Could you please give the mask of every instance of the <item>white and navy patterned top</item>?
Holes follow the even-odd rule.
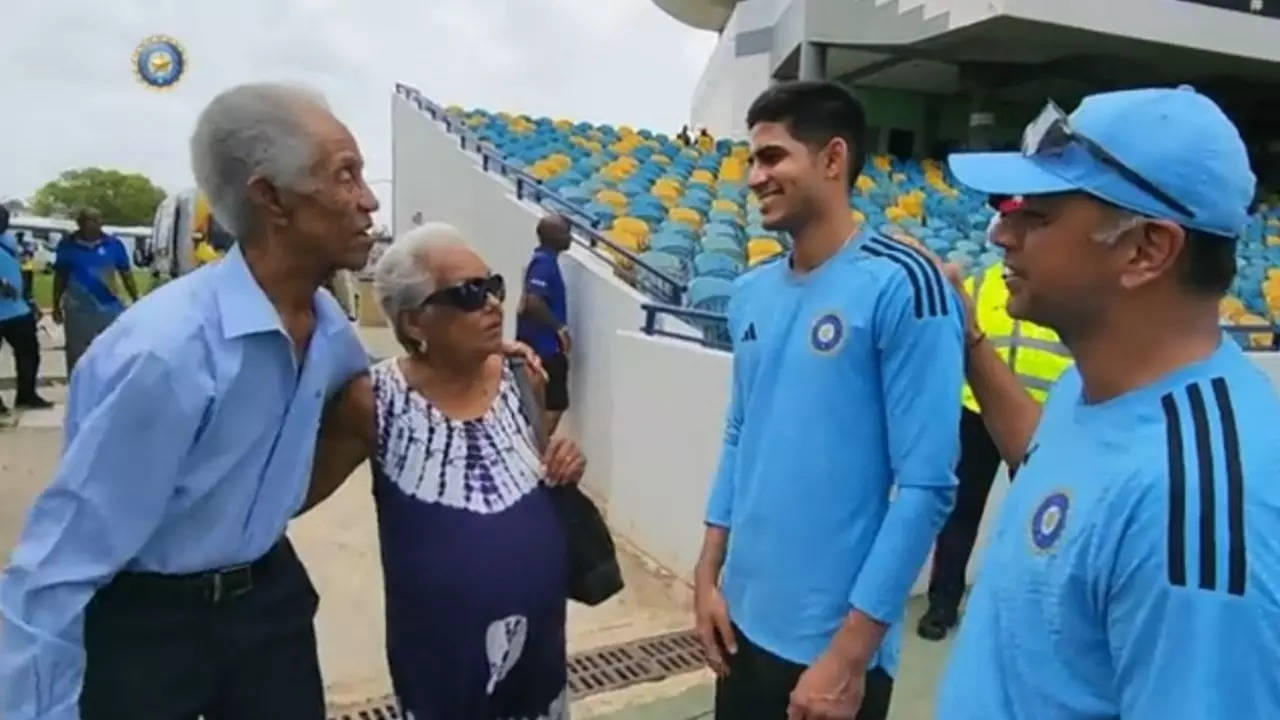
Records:
[[[381,558],[384,575],[388,659],[396,694],[408,718],[563,718],[565,703],[565,608],[568,583],[566,533],[555,506],[529,426],[520,409],[520,393],[511,366],[504,366],[496,399],[482,417],[464,421],[450,419],[409,384],[394,359],[372,369],[378,442],[372,461]]]
[[[485,514],[504,510],[526,495],[542,480],[544,469],[532,439],[532,432],[519,407],[520,393],[510,366],[504,366],[497,398],[488,411],[478,419],[462,421],[451,419],[409,386],[397,361],[392,359],[375,366],[373,373],[377,412],[378,460],[388,479],[406,493],[420,500]]]

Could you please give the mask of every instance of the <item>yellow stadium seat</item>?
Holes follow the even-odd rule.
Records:
[[[744,145],[735,145],[730,152],[730,156],[746,163],[746,162],[750,157],[750,150],[748,146]]]
[[[628,204],[627,197],[622,193],[615,190],[604,189],[598,192],[596,196],[596,200],[601,203],[615,208],[620,210],[626,208]]]
[[[648,225],[644,220],[633,217],[623,216],[615,219],[611,228],[633,235],[641,241],[646,243],[650,233],[650,229]]]
[[[892,206],[885,209],[885,217],[892,223],[897,223],[901,222],[908,216],[907,213],[897,206]]]
[[[617,133],[621,136],[628,136],[635,135],[636,133],[635,129],[627,125],[622,125],[617,128]]]
[[[573,127],[573,122],[567,119],[558,119],[553,124],[556,129],[564,131],[569,130]]]
[[[712,184],[714,181],[714,177],[711,172],[705,169],[697,169],[692,172],[689,179],[689,184]]]
[[[712,205],[712,210],[720,210],[738,213],[741,213],[741,209],[737,203],[731,200],[723,198],[715,200]]]
[[[653,154],[650,159],[654,164],[661,166],[667,166],[671,164],[671,159],[665,155],[659,154]]]
[[[784,252],[783,246],[775,239],[771,237],[760,237],[751,239],[747,244],[747,257],[749,266],[753,266],[762,261]]]
[[[1246,313],[1246,309],[1242,301],[1235,296],[1227,295],[1220,302],[1220,318],[1231,323],[1237,323],[1239,318]]]
[[[851,215],[852,219],[860,226],[864,223],[866,219],[864,214],[860,211],[856,209],[851,209]]]
[[[882,171],[886,172],[890,171],[892,165],[890,157],[886,155],[877,155],[872,158],[873,166]]]
[[[1273,235],[1268,235],[1266,238],[1266,246],[1280,246],[1280,234],[1275,234]]]
[[[1254,332],[1248,334],[1249,345],[1255,349],[1265,349],[1270,348],[1273,342],[1273,333],[1269,332]],[[1269,324],[1266,319],[1258,315],[1247,313],[1240,317],[1237,324],[1249,326],[1254,325],[1265,325]]]
[[[696,229],[701,229],[702,225],[702,217],[695,209],[684,207],[673,207],[669,213],[669,217],[673,220],[684,222],[692,226]]]
[[[873,179],[866,175],[859,175],[855,183],[858,189],[865,193],[875,188],[875,183]]]

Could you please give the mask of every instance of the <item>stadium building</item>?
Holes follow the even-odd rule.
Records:
[[[743,118],[749,102],[772,81],[788,78],[834,78],[851,85],[866,102],[874,128],[873,156],[850,199],[852,214],[870,227],[910,233],[940,253],[975,270],[999,257],[982,232],[991,214],[984,199],[961,188],[938,160],[950,148],[1015,143],[1022,128],[1050,96],[1066,109],[1090,91],[1136,85],[1189,83],[1219,99],[1245,130],[1260,173],[1275,180],[1279,113],[1272,100],[1280,86],[1280,0],[654,0],[664,10],[684,23],[721,33],[692,102],[691,117],[720,139],[688,146],[660,132],[487,110],[449,107],[406,84],[392,94],[394,178],[393,223],[396,236],[428,220],[457,225],[496,271],[520,279],[534,245],[533,228],[540,217],[554,210],[570,217],[577,242],[561,261],[569,294],[570,329],[575,339],[570,380],[571,409],[561,427],[581,442],[592,463],[584,484],[605,505],[611,526],[676,575],[690,581],[702,534],[706,495],[719,455],[730,373],[729,341],[719,320],[738,274],[786,249],[790,240],[764,230],[747,187]],[[1280,208],[1263,204],[1240,243],[1240,276],[1223,308],[1223,324],[1263,328],[1234,335],[1279,385],[1280,361],[1269,326],[1280,311]],[[518,292],[507,297],[508,332],[513,331]],[[989,503],[1004,498],[998,483]]]
[[[744,136],[744,114],[751,100],[773,80],[830,79],[852,86],[868,106],[872,150],[901,158],[940,157],[959,147],[982,149],[1016,144],[1023,126],[1050,97],[1069,110],[1085,93],[1139,86],[1190,84],[1219,102],[1245,134],[1255,168],[1266,187],[1280,186],[1280,43],[1280,2],[1272,0],[853,0],[654,0],[668,14],[693,27],[719,32],[720,40],[702,75],[692,103],[691,121],[717,135]]]

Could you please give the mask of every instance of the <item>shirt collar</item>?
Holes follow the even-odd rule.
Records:
[[[239,244],[233,245],[211,271],[219,273],[215,287],[224,337],[231,339],[259,333],[274,332],[284,333],[279,314],[249,270]],[[336,310],[336,302],[324,302],[318,289],[312,304],[316,313],[316,324],[315,335],[329,335],[348,326],[346,315]]]

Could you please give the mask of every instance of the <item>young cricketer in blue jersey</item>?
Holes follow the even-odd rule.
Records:
[[[1024,194],[1023,206],[1004,217],[994,237],[1006,252],[1011,315],[1053,327],[1076,356],[1076,368],[1065,373],[1040,413],[974,327],[970,329],[969,376],[1001,453],[1018,470],[968,606],[939,699],[938,717],[947,720],[1157,720],[1280,717],[1280,398],[1268,380],[1217,327],[1217,305],[1234,275],[1235,240],[1245,225],[1255,183],[1239,133],[1213,102],[1187,88],[1110,93],[1087,98],[1069,119],[1052,105],[1027,130],[1022,153],[954,156],[951,165],[959,180],[991,194]]]
[[[825,82],[777,85],[756,101],[749,116],[753,159],[750,181],[766,226],[791,232],[795,252],[739,279],[730,305],[729,327],[734,343],[733,386],[720,467],[707,505],[707,540],[698,570],[698,627],[719,680],[716,717],[743,720],[754,718],[884,718],[898,656],[898,629],[909,590],[950,507],[954,487],[963,333],[962,305],[932,262],[913,247],[869,233],[856,233],[847,201],[848,185],[861,166],[862,109],[845,90]]]

